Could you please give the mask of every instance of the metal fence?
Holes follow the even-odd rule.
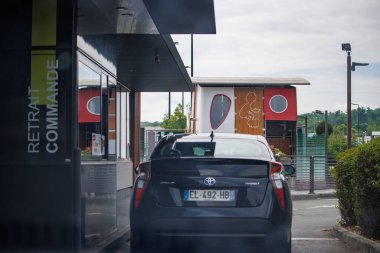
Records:
[[[319,153],[314,150],[318,150],[320,154],[324,151],[323,146],[321,147],[320,142],[313,140],[307,140],[310,142],[307,146],[308,155],[300,155],[283,157],[278,159],[278,161],[284,164],[291,164],[295,166],[296,170],[296,174],[293,176],[288,178],[288,184],[291,190],[300,192],[305,191],[312,194],[319,191],[329,190],[334,191],[335,189],[335,183],[330,171],[336,164],[335,158],[327,157],[323,155],[312,155],[309,153]],[[149,151],[149,147],[155,145],[159,139],[156,137],[154,142],[150,144],[146,142],[142,141],[141,146],[141,161],[147,160],[150,154]],[[309,145],[312,141],[315,145]]]
[[[331,157],[319,156],[302,156],[299,155],[295,156],[290,156],[277,159],[284,164],[293,164],[296,168],[296,172],[294,176],[288,178],[288,183],[291,190],[298,191],[307,191],[310,193],[314,193],[319,190],[335,190],[335,183],[333,178],[331,174],[331,170],[336,164],[335,159]]]
[[[156,145],[161,139],[163,137],[166,135],[173,134],[178,134],[185,133],[187,129],[165,129],[145,128],[141,128],[141,132],[142,132],[140,143],[141,147],[140,154],[140,161],[146,161],[150,156],[153,150]]]

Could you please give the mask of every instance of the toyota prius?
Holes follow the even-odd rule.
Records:
[[[137,170],[138,176],[135,182],[131,202],[130,220],[131,224],[131,248],[133,252],[150,249],[158,249],[168,246],[172,249],[178,247],[197,247],[197,245],[206,245],[210,246],[211,242],[220,241],[216,245],[244,244],[246,251],[259,245],[263,246],[266,252],[291,253],[291,243],[292,204],[289,190],[284,176],[293,174],[296,170],[291,166],[284,166],[277,162],[265,138],[261,136],[238,134],[212,134],[171,135],[166,136],[158,143],[148,161],[140,164]]]

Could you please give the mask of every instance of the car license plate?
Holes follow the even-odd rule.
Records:
[[[227,190],[207,189],[204,189],[200,190],[185,190],[184,193],[184,200],[187,201],[235,201],[235,191],[233,190]]]

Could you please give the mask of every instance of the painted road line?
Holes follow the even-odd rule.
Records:
[[[311,238],[296,237],[291,239],[293,240],[291,241],[337,241],[340,239],[334,238],[315,238],[311,237]]]
[[[312,209],[327,208],[334,208],[337,206],[335,205],[322,205],[320,206],[316,206],[305,208],[308,209]]]

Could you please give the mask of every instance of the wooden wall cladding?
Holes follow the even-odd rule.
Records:
[[[263,105],[263,88],[235,88],[235,109],[236,113],[235,118],[235,122],[236,132],[244,134],[264,135],[264,128]]]

